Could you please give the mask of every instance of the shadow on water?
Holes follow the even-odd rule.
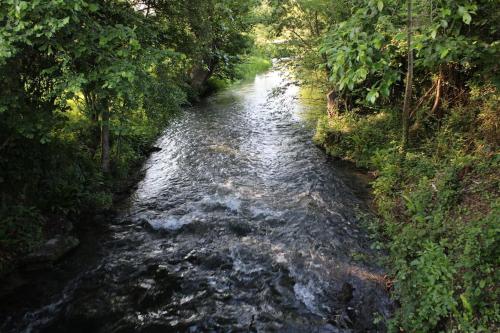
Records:
[[[167,129],[157,144],[162,150],[154,153],[144,165],[145,176],[130,199],[130,203],[112,223],[101,243],[100,259],[69,281],[49,304],[41,304],[6,321],[2,331],[48,332],[384,332],[383,321],[375,325],[373,320],[388,317],[391,305],[384,287],[382,270],[374,264],[380,254],[370,249],[368,238],[359,225],[355,212],[364,202],[345,181],[348,175],[311,142],[312,130],[301,117],[305,107],[297,97],[299,88],[288,80],[278,69],[256,77],[255,81],[223,92],[188,110]],[[67,260],[78,262],[83,254],[77,253]]]

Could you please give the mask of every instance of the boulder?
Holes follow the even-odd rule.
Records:
[[[77,238],[70,236],[59,235],[53,238],[52,238],[47,241],[39,248],[25,257],[23,261],[26,270],[34,270],[42,268],[55,262],[61,259],[65,255],[72,250],[78,246],[80,242]]]

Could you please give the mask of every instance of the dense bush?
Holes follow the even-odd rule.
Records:
[[[382,236],[391,241],[386,244],[390,254],[388,262],[394,275],[394,297],[401,305],[392,324],[395,332],[400,326],[405,330],[418,332],[439,331],[489,332],[495,330],[500,314],[497,302],[499,296],[497,288],[499,277],[499,220],[500,156],[497,145],[486,139],[484,129],[494,126],[490,121],[497,121],[496,116],[491,115],[491,106],[498,97],[495,93],[482,102],[481,106],[458,107],[451,110],[434,131],[429,130],[419,143],[407,152],[401,152],[398,139],[399,125],[397,114],[393,111],[384,111],[375,115],[363,116],[349,113],[330,118],[326,116],[319,121],[315,139],[332,155],[352,160],[363,166],[376,170],[377,177],[373,183],[374,198],[380,218],[375,226]]]

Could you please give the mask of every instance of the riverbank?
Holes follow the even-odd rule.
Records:
[[[25,315],[26,311],[43,306],[46,302],[62,292],[65,286],[79,275],[97,264],[104,257],[103,244],[109,240],[110,226],[120,210],[127,205],[130,196],[137,187],[138,182],[144,177],[143,163],[153,152],[157,152],[159,148],[153,145],[155,141],[151,141],[143,152],[129,167],[125,176],[109,180],[105,187],[101,188],[111,197],[111,205],[95,206],[92,211],[87,210],[71,217],[61,215],[59,222],[55,224],[41,226],[42,232],[38,239],[29,240],[34,243],[31,251],[18,252],[11,256],[9,261],[3,263],[5,269],[0,276],[1,285],[0,290],[1,305],[0,310],[3,314]],[[45,245],[56,242],[56,246]],[[20,318],[9,318],[9,320],[20,320]]]
[[[370,115],[359,115],[352,111],[319,119],[314,141],[333,156],[351,161],[375,173],[376,179],[372,182],[374,202],[379,217],[370,223],[382,239],[379,245],[388,250],[390,255],[388,261],[394,284],[392,291],[393,297],[400,305],[393,322],[394,330],[400,325],[420,331],[445,330],[457,328],[461,331],[494,331],[498,322],[499,308],[490,306],[498,301],[498,223],[500,215],[499,185],[500,159],[498,148],[498,96],[493,94],[486,101],[463,108],[452,109],[441,121],[440,127],[432,131],[414,128],[411,142],[406,152],[399,150],[400,119],[398,110],[386,110]]]

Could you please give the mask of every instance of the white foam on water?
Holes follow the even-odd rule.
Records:
[[[281,263],[283,264],[288,262],[286,258],[285,259],[285,254],[283,253],[278,253],[275,258],[277,263]]]
[[[224,200],[224,204],[231,210],[236,212],[237,211],[240,209],[241,205],[241,200],[237,198],[229,197]]]
[[[238,212],[240,210],[242,203],[238,197],[234,196],[209,196],[211,197],[206,197],[200,201],[201,207],[200,211],[206,210],[206,208],[210,209],[218,207],[222,207],[234,212]]]
[[[251,274],[259,272],[264,271],[264,267],[263,267],[256,262],[250,258],[242,258],[240,250],[237,246],[230,249],[230,256],[233,261],[233,271],[240,272],[246,274]],[[244,262],[244,260],[248,261],[250,262]]]
[[[148,223],[154,230],[177,230],[190,223],[194,220],[186,218],[185,217],[185,216],[179,219],[171,216],[168,217],[149,220]]]
[[[272,245],[271,248],[274,255],[275,262],[277,263],[284,264],[288,263],[288,261],[286,257],[286,253],[284,247],[281,245]]]
[[[247,274],[258,273],[256,272],[265,271],[263,267],[254,263],[245,263],[239,258],[234,258],[233,261],[233,269],[236,271],[242,272],[242,273]]]
[[[316,298],[313,291],[312,290],[311,282],[310,282],[306,285],[305,285],[301,283],[295,283],[294,288],[294,292],[296,296],[296,298],[302,302],[310,311],[315,313],[317,312],[316,299]]]

